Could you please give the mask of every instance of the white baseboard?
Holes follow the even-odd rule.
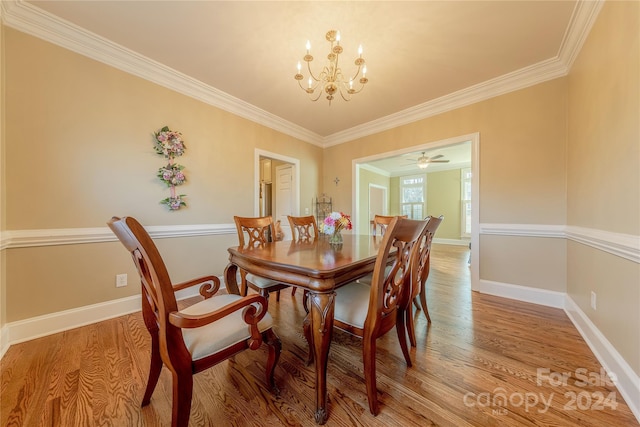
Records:
[[[141,310],[141,297],[139,295],[129,297],[72,309],[8,323],[7,325],[10,345],[27,341],[41,337],[87,325]]]
[[[8,329],[6,325],[4,325],[0,330],[0,360],[4,355],[9,348],[8,335]]]
[[[564,308],[564,303],[565,293],[536,288],[509,284],[485,280],[480,280],[476,290],[480,292],[492,295],[546,306],[558,308]]]
[[[433,239],[433,243],[440,244],[453,245],[462,246],[466,246],[468,247],[470,243],[470,239],[450,239],[438,238],[434,237]]]
[[[0,331],[0,358],[11,345],[79,327],[128,314],[141,310],[141,295],[133,296],[77,308],[35,317],[6,324]],[[198,287],[193,287],[176,292],[176,298],[180,300],[198,295]]]
[[[640,423],[640,378],[618,352],[615,348],[597,328],[573,300],[569,295],[566,294],[564,310],[585,341],[601,364],[608,373],[613,373],[617,379],[616,383],[616,387],[635,416]]]
[[[610,373],[614,373],[617,378],[616,387],[635,416],[640,423],[640,378],[614,347],[591,321],[588,317],[566,293],[552,291],[484,280],[480,280],[478,292],[556,308],[562,308],[605,370]]]

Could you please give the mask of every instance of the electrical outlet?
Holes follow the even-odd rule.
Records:
[[[309,215],[309,208],[307,207],[305,207],[305,215]]]
[[[591,300],[590,304],[592,309],[595,310],[596,310],[596,293],[592,291],[591,292]]]
[[[119,274],[117,275],[116,276],[116,287],[123,287],[128,285],[127,276],[127,274]]]

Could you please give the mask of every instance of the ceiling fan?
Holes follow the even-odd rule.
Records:
[[[438,155],[431,157],[425,155],[425,152],[422,152],[422,155],[417,159],[408,159],[408,160],[417,162],[417,166],[422,169],[426,169],[430,163],[447,163],[450,161],[448,160],[443,160],[445,159],[440,160],[440,159],[445,156],[441,155]]]

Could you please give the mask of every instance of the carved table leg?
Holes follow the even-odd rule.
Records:
[[[309,292],[308,298],[309,312],[308,316],[311,341],[311,350],[315,361],[316,381],[316,405],[315,420],[317,424],[325,424],[328,415],[327,406],[327,386],[326,379],[328,355],[332,336],[333,327],[335,296],[335,292],[325,293],[321,293]]]
[[[226,289],[228,294],[234,294],[239,295],[240,293],[238,289],[238,285],[236,276],[238,268],[236,264],[229,263],[225,269],[224,273],[224,277]]]

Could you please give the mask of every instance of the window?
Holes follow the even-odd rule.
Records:
[[[461,172],[461,237],[470,237],[471,231],[471,199],[472,195],[471,190],[471,180],[472,176],[470,168],[462,168]]]
[[[424,175],[416,175],[414,176],[406,176],[400,178],[400,191],[401,195],[400,206],[401,215],[406,215],[412,219],[424,219],[426,192],[426,180]]]

